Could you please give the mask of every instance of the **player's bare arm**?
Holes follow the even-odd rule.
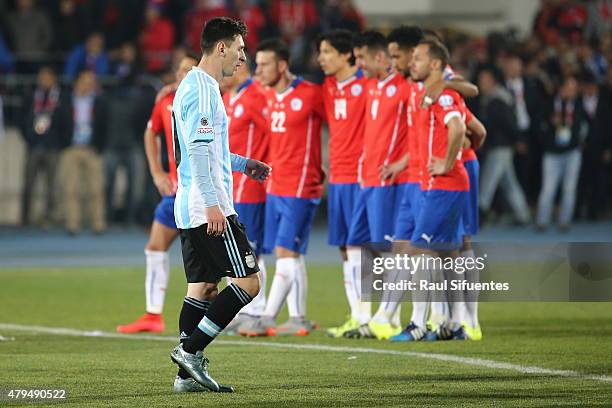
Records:
[[[478,149],[484,144],[487,134],[486,129],[480,120],[479,120],[474,116],[467,125],[466,134],[466,139],[468,139],[470,143],[470,147],[474,149]]]
[[[172,184],[169,173],[164,171],[161,162],[161,155],[159,135],[152,130],[148,128],[145,130],[144,139],[145,151],[149,167],[149,169],[155,185],[161,196],[168,196],[173,194]]]
[[[457,157],[462,146],[462,142],[465,134],[465,125],[461,119],[457,117],[450,119],[447,125],[448,131],[448,144],[447,153],[445,158],[440,158],[432,156],[430,163],[428,165],[428,171],[433,176],[446,174],[452,169],[455,164]]]
[[[392,184],[395,180],[395,179],[402,171],[406,169],[409,161],[409,153],[407,153],[395,162],[385,165],[381,166],[380,169],[381,180],[385,180],[389,179]]]
[[[226,218],[218,205],[210,207],[205,208],[205,212],[208,223],[207,234],[213,236],[221,236],[225,231],[227,227]]]
[[[424,106],[427,106],[436,101],[441,94],[446,89],[450,89],[455,91],[462,95],[465,98],[472,98],[478,96],[479,92],[478,87],[474,84],[458,75],[449,80],[441,79],[428,86],[425,94],[423,98]]]
[[[156,96],[155,103],[156,103],[164,97],[169,94],[176,91],[178,87],[179,83],[179,81],[175,81],[162,87],[158,92]]]
[[[249,177],[255,180],[260,182],[264,182],[271,175],[272,167],[265,163],[257,160],[252,159],[248,159],[244,173]]]

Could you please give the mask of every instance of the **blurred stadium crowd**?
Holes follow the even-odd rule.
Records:
[[[19,127],[27,147],[21,218],[23,226],[31,223],[30,209],[35,177],[45,175],[46,211],[41,222],[45,225],[62,218],[68,231],[76,233],[81,229],[80,183],[85,182],[95,232],[103,232],[109,223],[149,223],[157,194],[146,171],[142,137],[158,89],[173,80],[172,69],[189,50],[197,52],[202,21],[224,14],[240,18],[248,25],[247,49],[254,50],[261,39],[279,36],[291,46],[292,71],[317,82],[323,81],[316,59],[316,36],[334,27],[358,31],[366,28],[366,19],[350,0],[33,0],[0,1],[0,96],[4,101],[4,125]],[[484,222],[502,222],[547,227],[552,221],[558,199],[558,222],[562,229],[568,228],[574,218],[595,219],[612,217],[612,0],[542,0],[530,34],[520,36],[514,31],[492,32],[484,37],[447,28],[436,30],[451,50],[451,67],[480,87],[480,97],[468,101],[471,109],[488,127],[488,143],[478,155],[483,164],[480,202]],[[117,199],[116,173],[123,168],[127,185],[121,199]],[[377,27],[384,32],[393,27]]]

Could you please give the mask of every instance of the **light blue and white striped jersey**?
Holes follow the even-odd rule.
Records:
[[[205,208],[218,205],[226,217],[236,213],[233,204],[232,156],[229,150],[228,119],[217,82],[214,78],[198,67],[194,67],[181,82],[174,98],[172,114],[173,118],[173,135],[178,177],[178,183],[174,211],[176,224],[179,229],[195,228],[207,223]],[[240,157],[243,161],[239,165],[243,171],[246,161]]]

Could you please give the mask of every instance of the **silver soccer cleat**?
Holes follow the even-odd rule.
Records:
[[[178,376],[176,376],[173,386],[173,392],[176,393],[202,392],[208,392],[209,390],[205,387],[200,384],[192,378],[183,379]],[[223,385],[219,384],[219,392],[224,393],[233,393],[234,391],[233,386]]]
[[[176,376],[173,386],[173,393],[204,392],[210,391],[208,389],[200,384],[192,378],[183,379],[178,376]]]
[[[196,354],[192,354],[185,351],[182,344],[180,344],[172,350],[171,357],[172,361],[189,373],[193,378],[197,382],[211,391],[219,392],[219,385],[208,373],[208,366],[209,362],[207,358],[203,355],[202,351],[198,351]]]

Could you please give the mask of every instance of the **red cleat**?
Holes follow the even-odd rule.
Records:
[[[125,325],[121,325],[117,326],[117,332],[129,334],[134,333],[143,332],[160,333],[164,331],[165,327],[162,315],[160,314],[145,313],[145,314],[135,321],[131,323]]]

